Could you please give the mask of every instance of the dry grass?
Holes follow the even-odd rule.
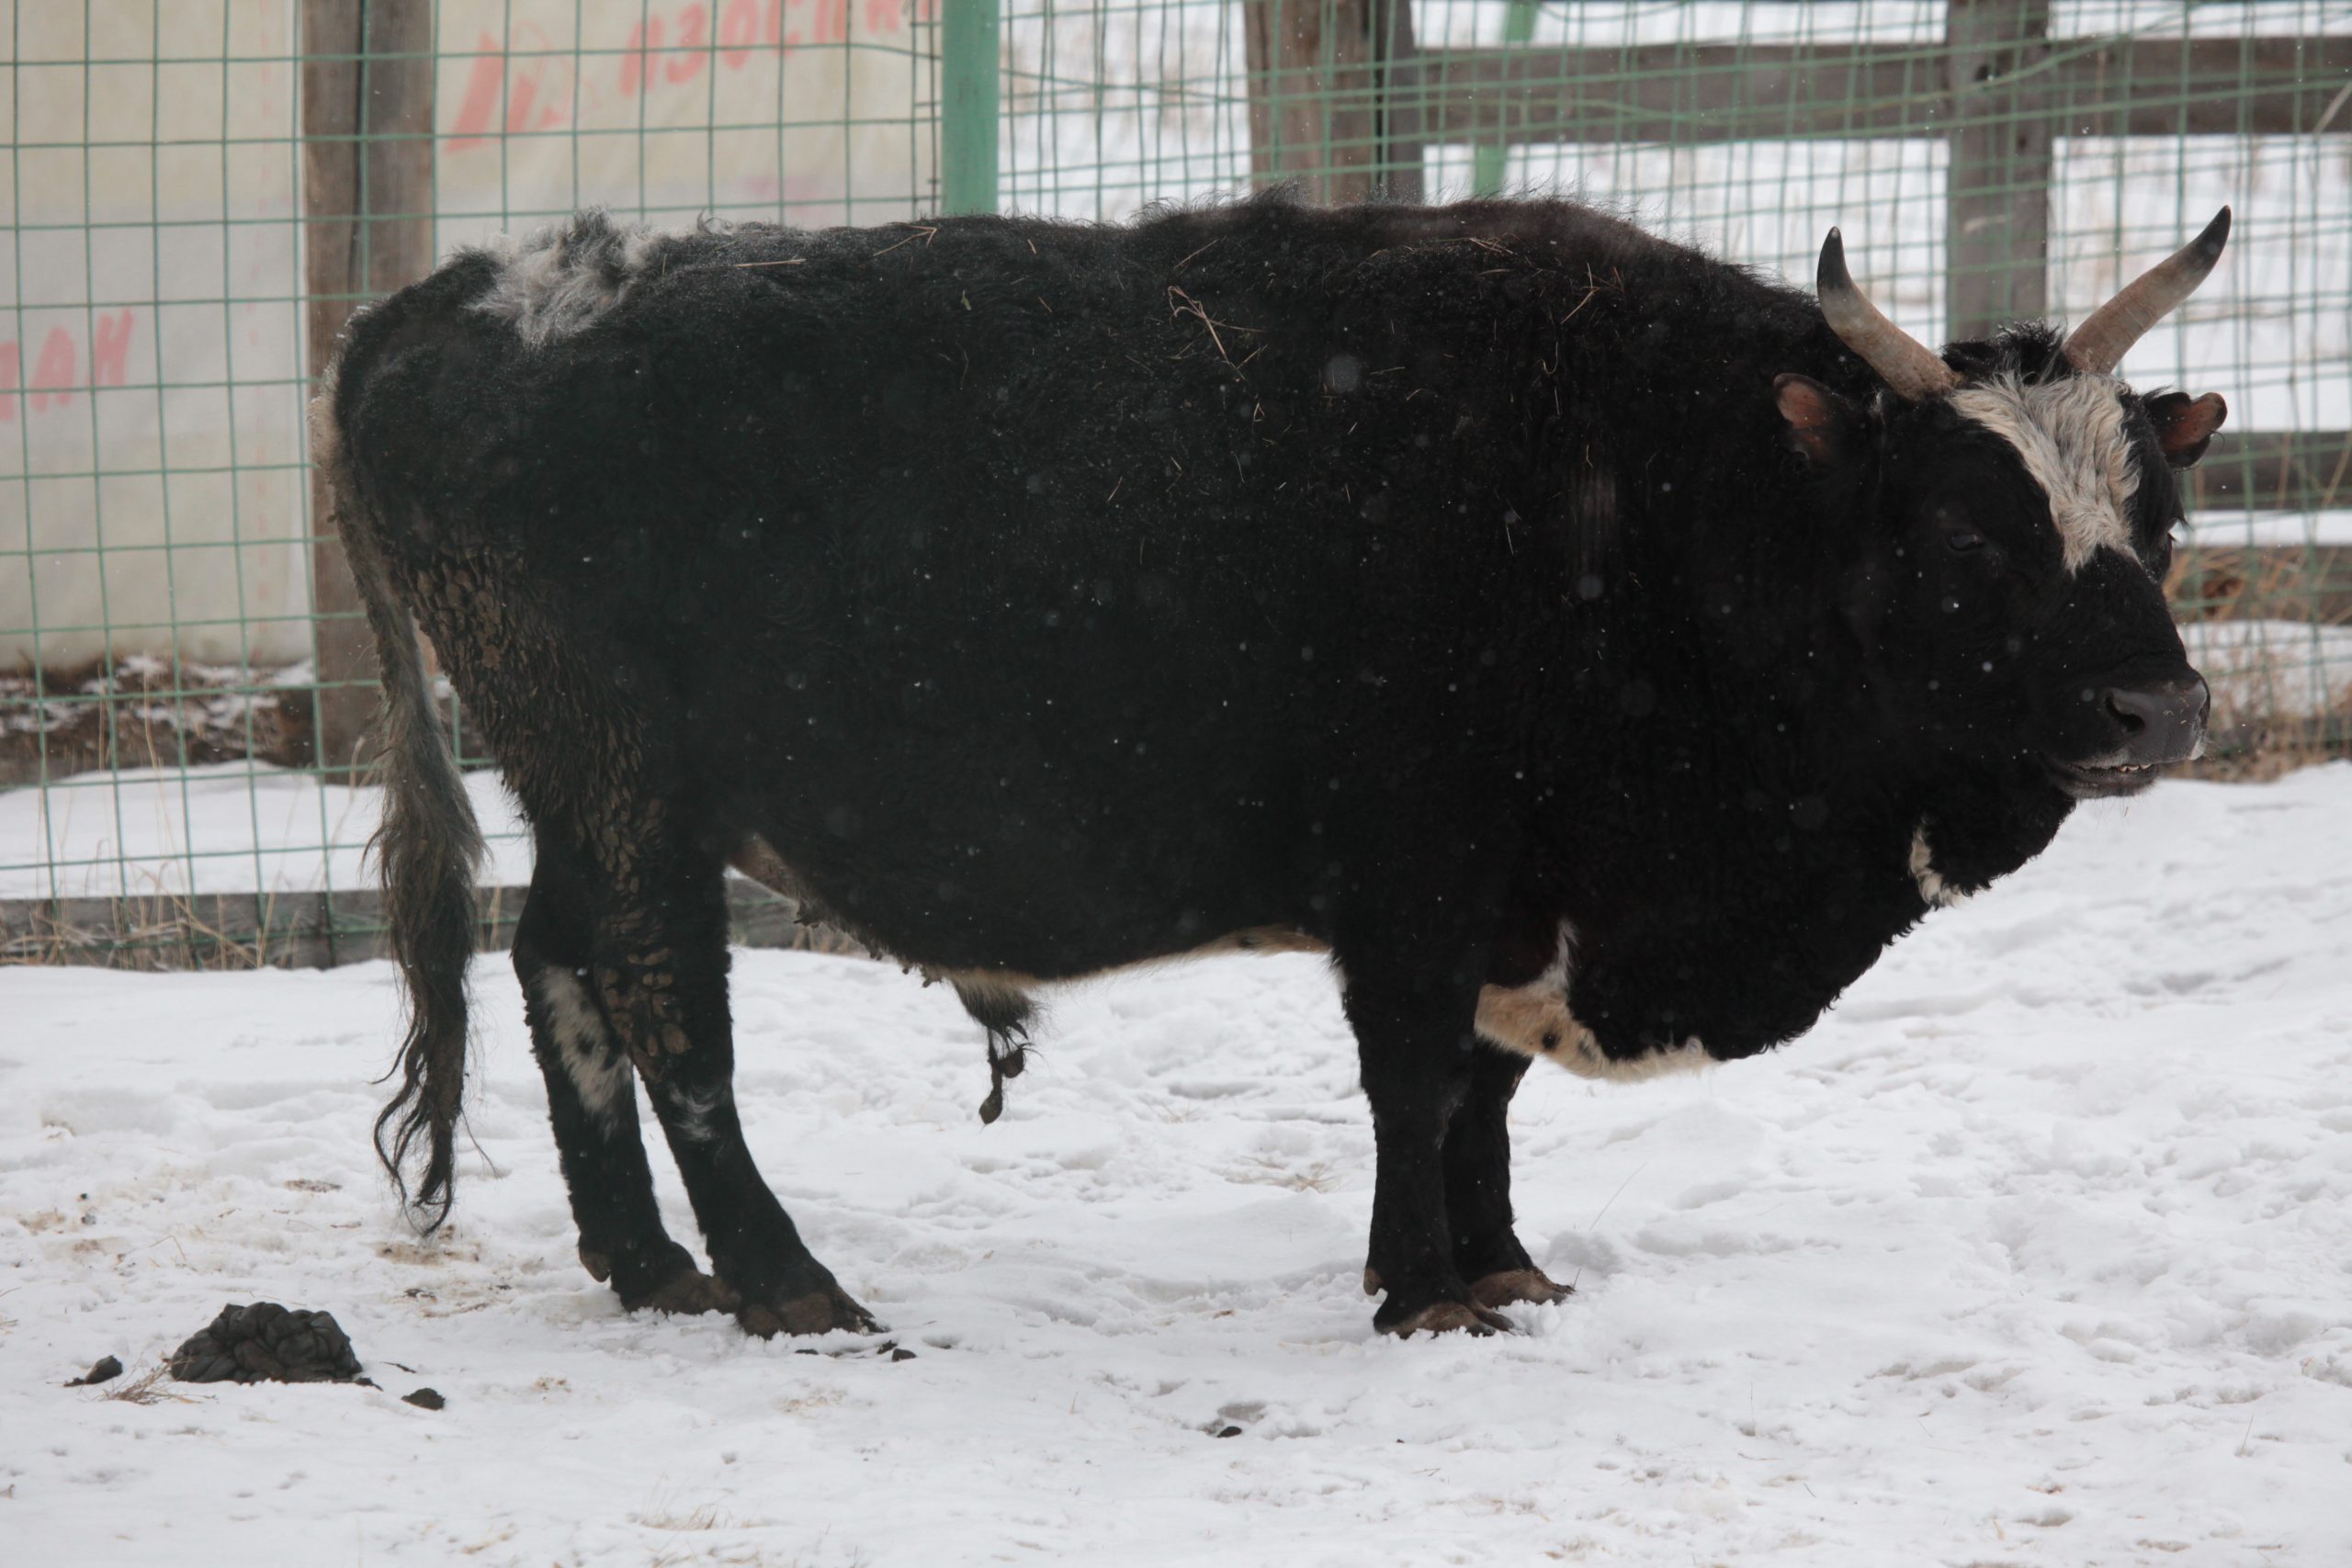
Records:
[[[108,1386],[99,1396],[104,1399],[142,1405],[150,1405],[166,1402],[195,1403],[193,1399],[165,1385],[170,1376],[168,1366],[158,1364],[145,1371]]]
[[[2166,588],[2178,620],[2210,626],[2277,622],[2325,630],[2352,626],[2352,559],[2340,551],[2205,546],[2180,553]],[[2219,682],[2207,757],[2177,771],[2181,776],[2227,782],[2262,782],[2318,762],[2352,756],[2352,683],[2327,693],[2323,713],[2282,712],[2265,696],[2272,675],[2290,675],[2301,654],[2290,649],[2274,668],[2267,649],[2256,649],[2233,662],[2241,679]]]

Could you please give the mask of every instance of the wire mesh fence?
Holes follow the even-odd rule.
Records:
[[[2233,422],[2199,471],[2173,592],[2188,637],[2217,690],[2217,770],[2267,769],[2346,749],[2352,699],[2352,4],[2011,0],[6,0],[9,238],[0,269],[0,956],[140,963],[329,961],[375,951],[376,912],[359,859],[376,811],[354,748],[372,669],[307,479],[304,396],[344,315],[452,250],[596,204],[661,225],[707,219],[876,224],[988,206],[1101,220],[1287,180],[1307,199],[1442,200],[1480,193],[1570,194],[1745,263],[1803,279],[1827,227],[1842,225],[1859,279],[1914,334],[1937,342],[2014,315],[2077,316],[2227,201],[2239,220],[2223,271],[2126,362],[2132,381],[2224,391]],[[529,850],[489,773],[475,787],[493,840],[488,884],[519,889]],[[774,935],[778,911],[746,895],[746,933]]]

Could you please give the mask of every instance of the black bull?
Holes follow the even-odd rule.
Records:
[[[2183,465],[2221,421],[2219,399],[2139,395],[2108,375],[2150,301],[2122,300],[2066,340],[2036,324],[1934,354],[1886,328],[1826,253],[1820,302],[1567,203],[1319,210],[1261,200],[1112,229],[992,218],[812,233],[756,225],[656,237],[588,216],[526,245],[463,255],[355,322],[318,422],[320,450],[386,668],[389,812],[381,839],[394,939],[413,1005],[401,1092],[379,1126],[395,1175],[421,1145],[420,1204],[447,1212],[463,1071],[476,833],[434,719],[410,616],[429,635],[533,825],[537,860],[514,946],[586,1266],[632,1306],[734,1311],[755,1332],[868,1325],[759,1177],[733,1105],[723,874],[732,863],[961,992],[1001,1070],[1017,1069],[1032,987],[1174,953],[1258,946],[1328,950],[1358,1043],[1379,1155],[1366,1279],[1385,1330],[1497,1327],[1506,1303],[1559,1297],[1512,1232],[1506,1106],[1532,1056],[1606,1077],[1749,1055],[1793,1036],[1923,913],[2038,853],[2080,796],[2126,792],[2197,747],[2204,705],[2160,595]],[[631,1081],[644,1080],[708,1245],[707,1277],[660,1224]],[[2226,219],[2173,263],[2202,276]]]

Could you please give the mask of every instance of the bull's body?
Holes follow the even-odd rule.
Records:
[[[415,611],[536,828],[539,867],[515,942],[588,1261],[635,1303],[738,1305],[753,1327],[861,1322],[752,1169],[730,1100],[721,872],[731,861],[779,885],[884,952],[953,979],[998,1044],[1018,1032],[1035,984],[1220,945],[1328,947],[1341,976],[1381,1137],[1373,1252],[1391,1328],[1491,1323],[1491,1305],[1550,1293],[1510,1232],[1503,1108],[1525,1064],[1484,1041],[1603,1077],[1747,1055],[1793,1036],[1932,904],[2009,871],[2043,847],[2071,805],[2034,747],[1927,704],[1888,671],[1910,607],[1897,559],[1822,520],[1850,475],[1808,473],[1770,390],[1792,371],[1863,407],[1878,384],[1805,298],[1564,203],[1323,212],[1263,202],[1109,230],[996,219],[817,234],[759,227],[655,240],[583,219],[559,245],[460,258],[355,327],[332,412],[346,529],[387,639],[403,635],[384,591]],[[447,965],[460,865],[419,843],[449,811],[448,784],[408,745],[389,851],[420,1014],[408,1064],[438,1140],[454,1111]],[[701,1280],[654,1219],[627,1074],[646,1077],[709,1240],[720,1283]],[[2141,589],[2096,649],[2098,675],[2179,658],[2159,600]],[[2143,564],[2110,550],[2061,587],[2077,597]],[[1934,653],[1958,669],[2020,656],[1992,642]],[[2132,533],[2169,525],[2169,479]],[[2059,636],[2038,651],[2092,667]]]

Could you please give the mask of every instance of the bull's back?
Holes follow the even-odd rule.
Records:
[[[1379,238],[1316,220],[1278,244],[1232,220],[1107,231],[990,220],[812,235],[769,228],[653,239],[586,220],[549,246],[462,258],[361,322],[339,392],[348,446],[362,457],[445,661],[507,764],[594,766],[567,720],[627,709],[662,728],[681,772],[709,782],[729,820],[763,835],[816,883],[865,889],[879,907],[931,908],[944,937],[988,921],[1039,933],[1041,952],[1136,945],[1134,921],[1175,919],[1169,943],[1304,912],[1271,907],[1326,863],[1313,838],[1337,780],[1390,764],[1393,715],[1427,714],[1457,737],[1475,725],[1450,675],[1470,626],[1498,619],[1486,558],[1510,548],[1491,529],[1449,533],[1467,507],[1455,452],[1477,376],[1438,326],[1418,348],[1348,276]],[[894,853],[895,844],[953,852],[953,877]],[[1267,888],[1235,887],[1231,867],[1263,874]]]

